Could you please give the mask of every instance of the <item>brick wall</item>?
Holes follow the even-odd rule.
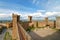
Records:
[[[39,21],[38,23],[38,27],[45,27],[46,26],[46,22],[44,21]]]
[[[54,28],[54,21],[48,21],[48,24],[50,28]]]
[[[13,25],[12,22],[7,22],[6,24],[7,28],[13,27],[11,26]]]

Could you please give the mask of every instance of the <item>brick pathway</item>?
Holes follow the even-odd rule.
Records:
[[[60,40],[60,31],[54,30],[55,29],[45,28],[43,29],[36,29],[33,31],[29,32],[30,36],[34,39],[32,40]]]

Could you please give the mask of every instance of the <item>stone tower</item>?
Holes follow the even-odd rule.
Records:
[[[54,28],[56,28],[56,21],[54,21]]]
[[[28,21],[31,22],[32,22],[32,16],[28,16]]]
[[[60,17],[56,17],[56,28],[59,29],[60,29]]]
[[[18,28],[17,22],[18,23],[20,18],[19,15],[13,14],[12,13],[12,17],[13,25],[12,35],[12,39],[15,40],[19,40]]]
[[[46,26],[48,26],[48,17],[45,18]]]

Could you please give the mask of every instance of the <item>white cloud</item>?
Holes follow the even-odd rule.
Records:
[[[6,17],[11,16],[11,14],[0,14],[0,17]]]
[[[39,0],[33,0],[32,2],[33,4],[38,5],[40,3]]]
[[[37,10],[37,12],[46,12],[46,10]]]
[[[41,12],[38,11],[33,13],[27,12],[20,12],[7,9],[1,9],[0,12],[0,18],[6,18],[4,17],[9,18],[7,17],[12,17],[12,13],[20,15],[22,18],[23,16],[25,20],[26,17],[27,20],[28,16],[31,16],[36,17],[43,16]]]
[[[32,3],[34,4],[39,8],[45,9],[47,11],[59,12],[60,12],[60,0],[47,0],[49,1],[45,0],[40,1],[42,0],[33,0]]]
[[[36,18],[47,17],[56,16],[60,16],[60,12],[47,12],[44,14],[42,14],[41,10],[38,10],[37,11],[32,13],[28,12],[21,12],[10,10],[6,9],[5,11],[5,9],[1,9],[0,12],[0,18],[7,18],[12,17],[12,13],[20,15],[22,17],[24,18],[22,19],[28,19],[28,16],[33,16],[33,19],[35,17]],[[44,10],[42,10],[42,11],[46,11]]]
[[[0,14],[5,13],[3,14],[7,14],[15,12],[15,10],[6,9],[0,8]]]
[[[60,0],[48,0],[47,4],[46,5],[46,10],[48,11],[59,12],[60,12]]]
[[[45,16],[48,16],[46,17],[51,16],[60,16],[60,12],[46,12]]]
[[[33,4],[35,4],[37,0],[33,0]]]
[[[46,17],[55,15],[57,13],[51,12],[46,12],[45,15]]]
[[[14,14],[18,13],[13,10],[5,9],[0,9],[0,20],[8,20],[12,19],[12,13],[16,13]]]

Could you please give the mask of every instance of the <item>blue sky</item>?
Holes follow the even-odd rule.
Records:
[[[31,16],[35,17],[35,19],[40,17],[42,20],[42,17],[53,17],[52,18],[52,20],[54,16],[60,16],[59,13],[60,15],[60,0],[0,0],[0,19],[11,19],[12,13],[18,14],[22,16],[20,17],[24,17],[22,18],[27,19],[30,14]],[[33,17],[33,19],[34,19],[34,18]],[[50,19],[51,19],[51,18],[50,18]]]

